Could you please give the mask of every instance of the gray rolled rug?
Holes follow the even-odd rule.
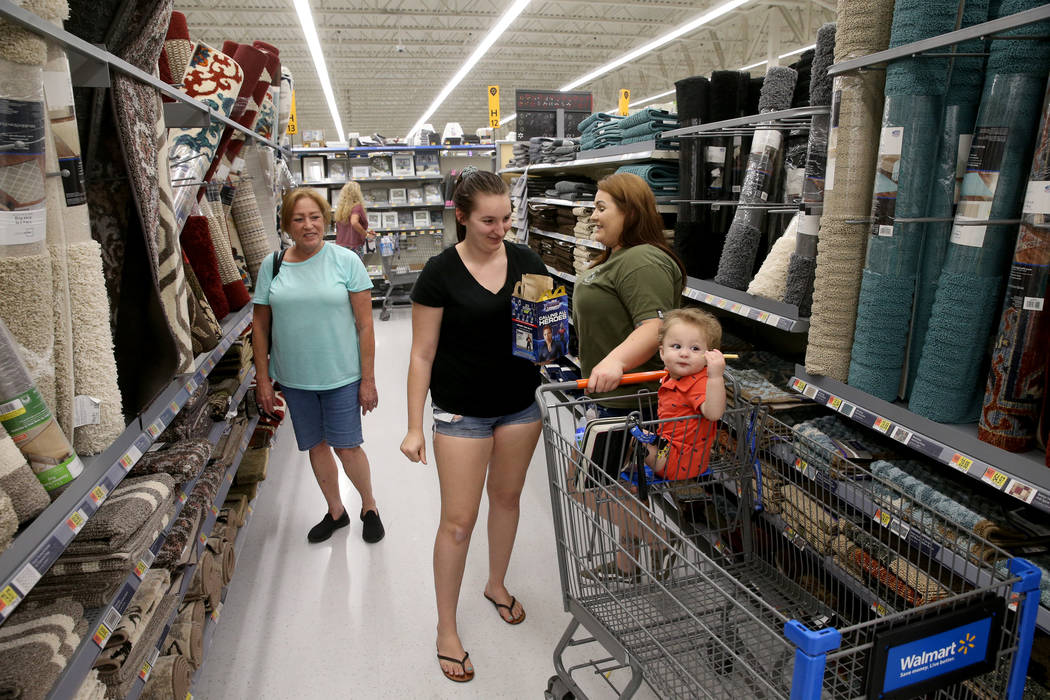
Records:
[[[33,473],[25,458],[4,429],[0,426],[0,488],[9,496],[19,524],[28,522],[45,509],[50,503],[50,499],[40,482]]]

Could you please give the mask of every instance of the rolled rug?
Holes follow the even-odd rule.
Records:
[[[248,271],[254,283],[257,277],[259,268],[263,261],[268,258],[275,249],[275,241],[266,234],[253,189],[242,184],[236,190],[231,207],[233,218],[236,224],[248,267]]]
[[[229,116],[244,78],[241,68],[232,58],[204,43],[196,43],[182,75],[179,88],[189,96],[206,104],[217,112]],[[220,120],[212,120],[207,127],[171,128],[169,134],[169,157],[172,181],[177,185],[181,182],[201,182],[215,157],[225,126]],[[173,203],[176,230],[181,231],[199,198],[201,187],[193,186],[174,186]]]
[[[137,643],[131,646],[117,671],[110,673],[100,670],[100,679],[109,686],[109,697],[125,697],[131,689],[146,658],[155,647],[159,638],[178,603],[178,595],[170,594],[162,597],[153,611]]]
[[[188,219],[181,235],[183,249],[211,307],[217,320],[221,321],[229,314],[230,310],[223,287],[208,219],[203,216],[193,216]]]
[[[801,316],[809,316],[811,312],[813,283],[816,267],[817,239],[823,207],[828,135],[830,127],[830,114],[812,116],[808,142],[796,249],[791,257],[783,301],[797,306]],[[832,94],[832,81],[827,72],[834,61],[835,24],[824,24],[818,31],[816,48],[811,68],[809,101],[811,106],[830,106]]]
[[[895,60],[887,66],[883,122],[876,165],[871,228],[859,300],[848,384],[889,402],[898,398],[912,312],[912,301],[920,259],[924,224],[897,219],[924,218],[935,171],[928,166],[936,157],[937,141],[928,136],[939,131],[949,79],[949,59],[922,56]],[[894,47],[949,32],[955,28],[958,3],[953,0],[896,0],[890,46]]]
[[[63,183],[59,177],[47,177],[45,181],[46,203],[46,236],[48,253],[51,260],[51,273],[53,300],[54,341],[53,359],[55,386],[55,401],[53,408],[56,420],[67,437],[72,439],[74,423],[74,406],[72,329],[70,315],[70,290],[66,249],[67,244],[62,213],[65,207],[65,195]],[[59,172],[59,162],[57,158],[50,113],[45,121],[45,165],[49,173]],[[49,47],[49,60],[45,72],[45,76],[65,66],[65,55],[58,46]]]
[[[241,188],[248,184],[255,194],[257,209],[262,215],[260,221],[268,246],[275,250],[280,246],[276,223],[277,219],[275,214],[278,207],[279,194],[277,183],[276,159],[273,150],[253,142],[246,145],[242,151],[242,156],[245,161],[243,176],[247,183],[242,180]]]
[[[246,138],[243,132],[228,127],[222,139],[227,143],[224,149],[220,143],[220,152],[218,165],[214,164],[208,175],[208,181],[225,182],[228,177],[240,175],[244,162],[240,159],[240,152],[245,143]],[[248,95],[249,99],[245,109],[235,121],[251,129],[257,118],[263,102],[272,83],[273,71],[279,71],[279,58],[266,52],[262,52],[262,69],[257,80]],[[242,49],[253,48],[240,44],[236,56],[240,56]],[[247,67],[242,66],[247,73]]]
[[[255,88],[266,65],[266,54],[250,45],[225,41],[221,51],[233,58],[237,65],[241,67],[243,78],[232,109],[228,116],[235,121],[241,122],[241,118],[250,105]],[[205,179],[209,181],[223,181],[214,176],[229,145],[230,140],[236,132],[232,127],[225,127],[216,153]]]
[[[942,126],[937,138],[938,150],[934,164],[935,174],[927,205],[928,217],[938,219],[925,225],[908,352],[906,395],[909,394],[917,373],[937,287],[952,227],[952,220],[972,139],[985,73],[987,41],[979,38],[958,44],[956,49],[961,55],[955,57],[945,101],[946,106]],[[990,14],[988,0],[972,0],[964,5],[961,27],[967,27],[984,22],[997,15]]]
[[[243,281],[233,255],[233,250],[230,240],[230,236],[222,212],[215,209],[217,203],[213,200],[201,203],[201,208],[210,207],[211,213],[208,217],[208,227],[216,257],[224,294],[230,311],[237,311],[249,303],[251,298]]]
[[[89,672],[73,697],[73,700],[105,700],[107,686],[99,680],[97,671],[93,669]]]
[[[199,420],[201,413],[207,410],[208,396],[210,383],[206,380],[198,386],[187,400],[183,407],[164,431],[157,437],[160,442],[170,442],[190,438],[192,430]]]
[[[0,487],[0,553],[7,549],[12,542],[19,525],[19,520],[12,501],[9,495]]]
[[[683,203],[679,207],[676,223],[675,249],[685,264],[688,274],[699,275],[703,270],[703,259],[706,253],[703,248],[703,232],[707,230],[707,206]],[[704,141],[693,138],[683,138],[679,152],[680,196],[687,200],[703,200],[707,189],[707,170],[703,167]],[[681,79],[675,83],[680,126],[692,126],[707,122],[709,118],[710,82],[704,75]]]
[[[170,572],[164,569],[148,569],[138,589],[132,598],[120,622],[107,641],[105,646],[107,650],[115,647],[119,647],[128,642],[135,643],[141,636],[146,622],[170,585]]]
[[[986,79],[960,198],[910,403],[911,411],[940,422],[963,422],[977,418],[983,394],[986,350],[1001,303],[1004,279],[1017,235],[1016,225],[985,225],[982,221],[1016,218],[1020,212],[1038,124],[1031,117],[1045,107],[1046,79],[1050,64],[1050,43],[1036,40],[1024,41],[992,40]],[[1040,5],[1036,0],[1003,0],[1001,13],[1012,14]],[[1038,22],[1008,32],[1020,36],[1040,36],[1050,31],[1050,22]],[[958,338],[970,338],[970,342],[958,344]]]
[[[789,222],[785,231],[776,241],[767,255],[759,271],[749,285],[746,293],[774,300],[780,300],[784,294],[787,281],[788,269],[790,258],[796,247],[798,220],[800,215],[795,215]]]
[[[1050,106],[1044,105],[1044,113],[1036,138],[1036,146],[1022,213],[1022,217],[996,340],[993,346],[991,368],[986,385],[978,432],[979,439],[1015,453],[1035,447],[1039,416],[1046,380],[1046,352],[1050,344],[1050,309],[1042,308],[1047,295],[1050,266],[1050,120]]]
[[[213,537],[209,539],[209,546],[212,546],[220,564],[222,583],[223,587],[229,584],[232,579],[235,572],[236,560],[235,549],[232,542],[221,538]]]
[[[184,698],[188,695],[192,680],[192,673],[193,669],[187,659],[180,655],[169,655],[158,658],[155,663],[140,697],[144,700],[167,700]]]
[[[58,492],[83,472],[83,464],[58,424],[31,378],[15,340],[2,321],[0,321],[0,404],[10,409],[0,417],[0,422],[29,464],[36,477],[53,498]]]
[[[218,212],[220,208],[222,213],[218,215],[231,244],[231,253],[238,273],[250,296],[253,285],[252,278],[249,274],[247,262],[239,231],[232,214],[232,206],[236,192],[244,183],[243,179],[238,178],[237,185],[229,182],[221,186],[218,203],[210,202],[212,208]],[[243,158],[239,156],[238,160],[243,166]],[[212,185],[208,185],[211,190]]]
[[[829,135],[823,210],[819,236],[811,321],[806,360],[807,372],[847,380],[860,283],[870,225],[863,223],[870,214],[875,162],[882,109],[884,75],[878,71],[860,71],[836,77],[833,84],[833,110]],[[834,60],[838,62],[883,50],[888,47],[893,5],[893,0],[880,0],[871,3],[860,0],[839,0]]]
[[[41,482],[37,479],[24,456],[4,429],[0,427],[0,488],[9,496],[18,524],[26,523],[32,519],[50,504],[50,499]]]
[[[172,11],[164,42],[164,48],[170,72],[173,77],[183,75],[191,61],[194,50],[194,44],[191,40],[185,15],[178,11]]]
[[[177,654],[185,657],[190,666],[195,668],[200,665],[202,650],[194,650],[192,646],[194,642],[194,634],[195,626],[190,623],[185,623],[176,621],[172,626],[165,641],[165,654]],[[202,641],[202,636],[198,633],[197,637]]]
[[[222,334],[222,329],[213,311],[192,267],[186,259],[184,254],[185,270],[192,297],[190,305],[191,331],[194,352],[199,355],[215,348],[221,340]]]
[[[761,230],[765,220],[765,211],[762,207],[770,198],[774,168],[783,144],[783,133],[779,130],[759,126],[753,139],[746,172],[736,212],[723,247],[715,282],[735,289],[745,289],[751,279],[762,235]],[[789,109],[797,75],[793,69],[778,66],[769,69],[763,85],[759,105],[759,113]]]

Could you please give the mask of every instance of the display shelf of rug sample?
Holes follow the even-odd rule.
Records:
[[[797,306],[752,295],[745,292],[720,285],[712,281],[688,277],[683,295],[695,301],[791,333],[807,333],[809,328],[809,319],[800,317]]]
[[[226,318],[223,339],[213,351],[199,355],[194,362],[195,372],[177,377],[142,414],[131,421],[123,433],[101,454],[83,458],[84,472],[69,485],[60,496],[17,536],[9,548],[0,555],[0,623],[5,620],[64,551],[70,542],[102,504],[107,496],[121,481],[155,439],[174,418],[229,347],[250,322],[250,308]]]
[[[241,132],[253,140],[288,156],[291,152],[272,140],[264,138],[251,129],[237,122],[148,73],[141,70],[113,54],[66,31],[62,28],[20,7],[9,0],[0,0],[0,15],[23,27],[56,43],[68,50],[70,63],[74,64],[77,59],[97,64],[105,69],[107,81],[109,71],[114,70],[153,88],[163,95],[208,115],[209,119],[220,122]]]
[[[371,203],[366,205],[368,210],[385,210],[408,209],[422,209],[445,208],[445,202],[436,202],[438,203],[414,204],[383,204]]]
[[[425,145],[393,145],[339,147],[294,147],[289,150],[294,155],[318,155],[330,153],[340,153],[374,155],[381,155],[385,153],[423,151],[431,152],[436,151],[465,152],[474,151],[492,151],[496,147],[492,144]]]
[[[403,233],[411,235],[423,235],[437,233],[441,233],[444,231],[444,227],[433,227],[429,228],[379,228],[373,229],[374,232],[379,233]]]
[[[534,227],[530,227],[530,233],[545,236],[566,242],[584,246],[599,250],[605,250],[605,246],[598,242],[591,239],[581,238],[559,233],[548,231]]]
[[[587,154],[586,157],[560,163],[546,163],[530,164],[526,166],[500,169],[499,174],[527,173],[536,171],[545,172],[572,172],[577,170],[655,160],[668,160],[679,161],[679,151],[657,149],[653,140],[628,144],[590,151],[580,151],[579,155]]]
[[[550,265],[546,265],[547,270],[553,275],[571,283],[576,283],[576,276],[571,274],[560,271]]]
[[[125,696],[123,700],[139,700],[149,681],[149,676],[152,672],[157,659],[164,655],[164,649],[167,644],[167,637],[176,618],[188,591],[197,565],[195,564],[186,567],[178,594],[178,601],[156,643],[139,672],[139,677],[131,687],[131,691]],[[254,510],[253,501],[248,506],[248,512],[245,518],[245,524],[237,528],[237,536],[233,543],[234,559],[239,558],[244,549],[247,538],[240,535],[251,525]],[[241,458],[243,460],[245,450],[241,450],[238,454],[238,458],[234,461],[234,466],[239,467]],[[223,591],[222,601],[226,603],[226,595],[230,588],[228,585]],[[206,630],[210,616],[205,619]],[[216,496],[215,505],[220,506]],[[207,657],[202,654],[202,665],[203,659]]]
[[[809,375],[802,366],[797,366],[790,388],[866,427],[871,428],[936,461],[972,478],[987,487],[1002,492],[1045,513],[1050,513],[1050,472],[1044,463],[1045,455],[1040,452],[1021,454],[1005,451],[978,439],[976,424],[941,424],[913,413],[900,405],[886,402],[833,379]]]
[[[399,176],[372,176],[365,178],[350,178],[355,182],[359,183],[376,182],[392,182],[424,180],[442,180],[444,175],[433,173],[424,173],[422,174]],[[327,180],[307,181],[302,181],[298,184],[304,186],[333,187],[342,187],[350,180]]]
[[[766,130],[770,129],[800,131],[808,130],[813,116],[830,114],[830,106],[808,106],[763,113],[681,128],[661,133],[661,138],[713,138],[726,136],[751,134],[758,130]]]
[[[772,215],[793,215],[798,214],[799,208],[797,203],[774,202],[752,203],[743,204],[737,200],[701,200],[673,199],[672,203],[677,204],[705,205],[716,211],[723,206],[748,210],[760,210]]]
[[[530,203],[546,204],[556,206],[594,208],[594,201],[577,201],[552,198],[538,197],[528,197]],[[656,197],[657,207],[658,212],[663,213],[677,213],[678,209],[674,198],[666,197]]]
[[[1050,3],[1042,6],[918,41],[909,43],[854,59],[834,64],[827,70],[830,78],[847,72],[901,58],[912,57],[969,40],[978,38],[1011,39],[1011,37],[997,35],[1001,32],[1050,18]],[[1022,37],[1018,40],[1046,40],[1046,37]],[[951,51],[936,55],[950,55]]]
[[[127,578],[110,604],[101,608],[89,628],[90,636],[86,636],[71,657],[48,697],[56,700],[72,697],[102,651],[109,636],[116,627],[150,566],[160,550],[200,477],[199,473],[195,478],[184,484],[176,501],[175,510],[167,525]],[[215,423],[208,440],[214,445],[229,426],[227,420]],[[234,460],[234,465],[238,465],[258,420],[256,417],[250,424],[238,453]],[[224,500],[236,468],[231,472],[227,469],[225,487],[219,486]],[[249,386],[254,374],[245,379],[238,391]],[[208,518],[213,524],[218,511],[213,508]],[[198,556],[204,545],[198,540],[197,545]],[[206,520],[205,527],[211,528]],[[220,428],[217,435],[215,428]]]

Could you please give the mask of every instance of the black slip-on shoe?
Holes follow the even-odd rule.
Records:
[[[348,514],[344,509],[343,515],[338,519],[333,519],[329,513],[326,513],[323,519],[308,532],[308,541],[312,543],[318,543],[329,539],[335,530],[350,525],[350,520]]]
[[[385,530],[377,511],[371,510],[366,512],[362,512],[360,516],[363,523],[362,539],[370,544],[378,542],[385,536]]]

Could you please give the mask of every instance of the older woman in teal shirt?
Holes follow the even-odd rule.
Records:
[[[257,397],[262,412],[273,412],[275,380],[279,385],[288,404],[299,449],[308,452],[312,468],[329,510],[307,535],[310,542],[326,541],[336,529],[349,525],[350,518],[340,499],[337,465],[332,450],[361,497],[362,537],[368,542],[377,542],[385,535],[372,492],[369,462],[362,446],[361,416],[378,406],[374,369],[375,350],[369,275],[359,257],[349,250],[323,241],[332,217],[328,203],[311,189],[300,188],[285,195],[282,207],[282,227],[295,243],[286,252],[275,278],[270,258],[260,266],[254,297],[253,347],[257,376]]]

